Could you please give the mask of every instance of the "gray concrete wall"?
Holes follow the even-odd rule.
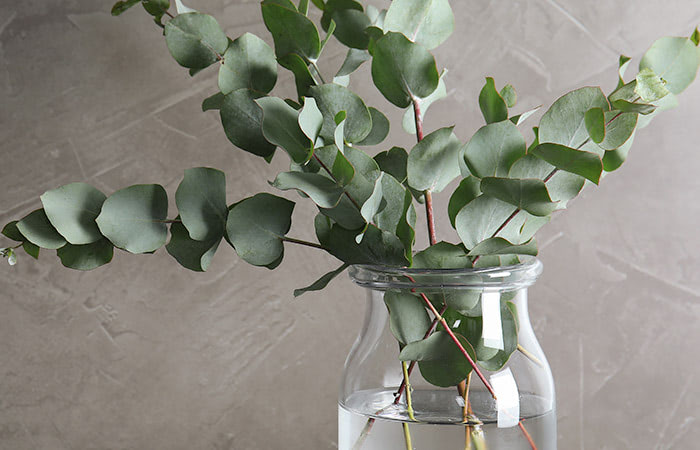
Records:
[[[65,270],[48,251],[38,263],[22,257],[17,267],[0,267],[0,449],[334,449],[338,374],[361,321],[364,295],[344,277],[323,292],[294,300],[290,293],[337,263],[306,248],[288,248],[286,262],[274,272],[248,266],[223,245],[207,274],[194,274],[179,267],[165,252],[140,257],[119,253],[111,265],[86,274]],[[629,162],[595,189],[588,190],[539,234],[545,273],[531,292],[533,320],[557,380],[561,449],[689,449],[699,442],[700,362],[696,355],[700,336],[700,236],[697,231],[700,218],[700,82],[681,97],[681,105],[639,133]],[[159,30],[137,9],[118,19],[109,15],[110,2],[45,0],[0,1],[0,220],[4,223],[39,206],[38,196],[48,189],[73,181],[88,181],[107,193],[133,183],[162,183],[172,195],[185,168],[208,165],[226,170],[231,201],[268,188],[273,172],[262,161],[231,148],[214,113],[200,113],[200,100],[215,90],[215,75],[211,70],[191,79],[169,57]],[[454,0],[458,30],[438,54],[439,64],[449,66],[450,99],[436,106],[427,120],[427,129],[453,123],[464,140],[482,123],[475,99],[486,75],[514,84],[520,93],[520,108],[550,103],[566,91],[584,84],[614,86],[619,52],[638,57],[658,35],[688,35],[700,20],[700,4],[695,0],[510,0]],[[215,15],[231,37],[248,30],[266,37],[256,1],[191,0],[190,5]],[[297,235],[311,238],[311,206],[300,203],[295,214]],[[367,79],[354,85],[373,105],[387,105]],[[330,74],[343,58],[337,47],[323,67]],[[441,237],[453,238],[444,213],[439,214]],[[394,129],[393,142],[408,144],[411,138]],[[291,79],[284,77],[280,89],[292,92]],[[272,165],[278,170],[284,166],[281,156]]]

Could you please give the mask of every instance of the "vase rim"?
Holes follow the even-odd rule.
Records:
[[[358,264],[350,266],[349,273],[351,280],[356,284],[360,286],[378,290],[397,289],[416,289],[423,292],[451,289],[490,290],[506,291],[524,288],[533,284],[542,272],[543,266],[539,259],[532,257],[517,265],[497,266],[478,268],[437,269],[407,268],[373,265]]]

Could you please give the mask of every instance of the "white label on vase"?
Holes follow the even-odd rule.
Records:
[[[517,386],[509,367],[504,370],[495,374],[490,377],[490,382],[496,394],[497,400],[497,426],[500,428],[508,428],[518,425],[520,413],[519,408],[519,394]]]
[[[500,292],[483,292],[481,296],[481,303],[483,323],[482,330],[482,337],[484,346],[490,348],[504,350],[504,343],[501,318],[500,297]]]

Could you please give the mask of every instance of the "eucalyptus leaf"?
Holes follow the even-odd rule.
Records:
[[[440,45],[452,34],[454,27],[454,17],[448,0],[393,0],[388,10],[383,23],[384,32],[397,32],[407,36],[410,40],[421,44],[427,48],[432,49]]]
[[[389,314],[391,332],[397,340],[404,345],[423,340],[427,331],[431,325],[431,321],[422,299],[410,293],[398,291],[387,291],[384,295],[384,301],[387,307]]]
[[[448,216],[453,227],[455,227],[455,221],[458,214],[462,208],[480,195],[481,195],[480,180],[473,176],[469,175],[461,180],[459,185],[450,198],[448,205]]]
[[[560,144],[575,149],[582,145],[589,137],[585,124],[585,113],[593,108],[600,108],[604,111],[610,110],[608,100],[600,89],[596,87],[584,87],[565,94],[554,103],[541,119],[539,129],[539,142]]]
[[[439,82],[439,76],[434,58],[425,48],[408,40],[404,35],[393,32],[389,32],[378,40],[373,47],[372,74],[373,81],[381,93],[392,103],[401,108],[407,108],[411,103],[412,99],[427,97],[437,89]]]
[[[314,87],[309,90],[309,94],[315,99],[324,118],[324,122],[321,132],[321,136],[332,137],[336,128],[335,118],[343,110],[346,114],[346,122],[344,128],[344,140],[351,143],[360,142],[368,136],[372,130],[372,116],[368,108],[359,96],[343,86],[335,84],[327,84]]]
[[[499,199],[526,211],[535,216],[547,216],[556,209],[556,203],[551,200],[549,193],[545,184],[542,180],[529,178],[529,179],[502,178],[500,177],[486,177],[481,180],[480,190],[485,194]]]
[[[581,176],[591,181],[596,184],[599,182],[602,171],[602,163],[600,157],[594,153],[578,150],[557,144],[549,143],[542,143],[530,151],[530,153],[553,165],[558,169],[573,173]]]
[[[368,107],[371,117],[372,127],[370,133],[363,139],[356,144],[360,146],[370,146],[379,144],[385,140],[389,133],[390,129],[390,122],[382,112],[373,107]]]
[[[292,172],[283,172],[278,175],[271,185],[277,189],[284,190],[296,189],[302,192],[308,196],[319,206],[323,208],[332,208],[336,206],[344,192],[343,188],[339,186],[333,181],[319,174],[314,173]]]
[[[353,166],[343,153],[339,151],[335,145],[330,145],[319,148],[315,150],[315,157],[322,162],[326,169],[329,169],[332,179],[340,186],[348,186],[352,181],[355,174],[355,170]]]
[[[302,57],[294,53],[290,53],[277,59],[281,66],[291,71],[294,75],[297,93],[300,98],[308,96],[309,89],[317,84],[309,69],[309,67]]]
[[[462,245],[456,245],[445,241],[441,241],[419,252],[414,255],[412,268],[429,269],[460,269],[472,267],[472,262],[467,253]]]
[[[363,63],[371,59],[370,54],[365,50],[350,48],[343,63],[340,68],[336,74],[336,77],[346,76],[351,74],[357,70]]]
[[[208,67],[222,57],[228,46],[228,39],[215,19],[211,16],[199,13],[188,13],[179,15],[167,22],[165,26],[165,38],[168,49],[175,60],[182,66],[192,69],[202,69]]]
[[[403,242],[393,233],[381,230],[372,224],[367,226],[361,243],[357,243],[355,239],[357,232],[345,229],[336,224],[331,227],[324,245],[333,256],[348,264],[374,264],[399,267],[408,265],[409,261],[406,257]]]
[[[168,206],[167,194],[161,185],[135,185],[117,191],[105,200],[101,212],[96,221],[102,234],[115,246],[135,254],[153,252],[165,244],[167,237],[167,228],[165,222],[167,218]]]
[[[641,100],[647,103],[658,101],[670,93],[668,89],[665,86],[666,82],[657,75],[649,68],[645,68],[640,71],[636,77],[636,82],[635,91],[639,96]]]
[[[114,247],[108,239],[103,238],[91,243],[80,245],[67,244],[57,250],[57,254],[64,266],[73,269],[84,271],[92,270],[108,263],[112,260],[113,256]]]
[[[453,127],[447,127],[435,131],[424,137],[409,153],[407,165],[407,178],[410,186],[415,189],[421,191],[429,190],[433,192],[441,192],[452,180],[460,175],[458,160],[461,143],[453,133]]]
[[[670,37],[665,37],[656,41],[645,54],[640,62],[640,71],[649,68],[662,79],[666,81],[666,87],[672,94],[679,94],[689,86],[695,78],[700,64],[700,55],[694,42],[688,38]]]
[[[605,114],[602,108],[590,108],[585,114],[584,119],[586,128],[592,141],[599,144],[605,139],[606,130],[605,121]]]
[[[303,132],[312,142],[316,142],[317,138],[319,137],[323,122],[323,116],[316,103],[314,98],[309,97],[304,99],[304,105],[299,113],[298,120],[299,126]]]
[[[478,130],[464,148],[464,159],[469,170],[475,177],[482,178],[488,176],[506,176],[512,164],[526,153],[526,142],[516,125],[509,121],[504,121],[486,125]]]
[[[392,147],[390,150],[382,152],[374,156],[374,159],[377,163],[382,171],[392,175],[397,180],[402,183],[407,179],[407,168],[408,154],[405,149],[398,147]]]
[[[512,116],[510,119],[516,126],[521,124],[525,122],[528,118],[538,111],[541,107],[542,106],[538,106],[536,107],[531,109],[525,112],[515,116]]]
[[[218,81],[219,89],[224,95],[233,91],[244,88],[263,93],[269,93],[275,85],[277,80],[277,62],[273,51],[263,40],[251,33],[246,33],[230,43],[223,56],[223,62],[219,70]]]
[[[554,166],[532,154],[528,154],[517,161],[512,166],[508,176],[512,178],[534,178],[542,180],[548,179],[546,186],[552,201],[557,203],[557,209],[562,209],[566,207],[568,201],[577,196],[585,184],[585,179],[582,177],[573,173],[562,171],[558,171]]]
[[[224,235],[228,211],[226,200],[226,182],[224,173],[216,169],[200,167],[196,168],[186,169],[183,181],[179,185],[176,192],[176,204],[183,224],[188,231],[191,238],[197,241],[210,241],[219,239]]]
[[[274,154],[276,146],[268,141],[263,134],[263,109],[254,101],[257,97],[253,92],[247,89],[243,89],[229,93],[223,97],[220,112],[221,121],[227,138],[236,146],[247,152],[263,157],[269,157]]]
[[[419,361],[419,368],[424,379],[435,386],[450,387],[457,385],[468,376],[472,369],[469,363],[446,331],[436,331],[426,339],[408,344],[402,350],[399,355],[400,361]],[[456,337],[473,360],[476,360],[476,353],[465,337],[456,333]]]
[[[619,74],[618,88],[625,84],[624,80],[624,76],[629,65],[631,60],[631,58],[622,54],[619,58],[619,63],[618,76]]]
[[[372,24],[369,17],[364,13],[362,5],[358,2],[353,0],[328,0],[324,8],[321,22],[324,29],[329,31],[331,23],[335,23],[336,27],[333,35],[343,44],[349,47],[359,49],[367,49],[369,42],[369,38],[363,31]]]
[[[458,234],[467,249],[472,249],[479,243],[488,238],[494,237],[504,222],[516,211],[516,207],[493,197],[485,195],[481,195],[469,203],[461,209],[455,220],[455,227]]]
[[[537,256],[538,251],[536,242],[531,240],[524,244],[514,244],[503,238],[499,237],[493,237],[485,240],[476,245],[469,253],[469,256],[496,255],[510,255],[514,254],[519,255],[526,255]]]
[[[325,274],[320,278],[310,285],[306,287],[294,290],[294,296],[297,297],[307,292],[323,290],[330,282],[344,271],[350,266],[344,263],[338,268]]]
[[[274,40],[276,54],[279,59],[291,53],[295,53],[308,61],[315,61],[320,54],[321,44],[317,28],[311,20],[294,9],[282,6],[275,1],[265,0],[261,5],[264,23],[272,35]]]
[[[216,110],[220,110],[222,106],[224,99],[224,94],[218,92],[204,99],[202,103],[202,111]]]
[[[26,241],[26,239],[21,233],[18,229],[17,226],[18,221],[11,221],[2,228],[2,234],[12,240],[20,242]]]
[[[636,113],[623,113],[615,111],[610,111],[605,113],[606,131],[604,140],[598,145],[605,150],[613,150],[621,146],[631,138],[637,126],[638,116]]]
[[[40,247],[28,241],[26,241],[22,243],[22,247],[25,252],[29,255],[35,259],[38,259],[40,251]]]
[[[116,16],[120,15],[124,12],[137,4],[139,4],[141,0],[126,0],[124,1],[119,1],[114,4],[111,10],[111,15]]]
[[[308,160],[311,155],[312,142],[304,133],[300,127],[298,121],[299,112],[290,106],[281,99],[276,97],[265,97],[257,100],[258,105],[262,108],[263,113],[262,128],[263,134],[266,140],[286,150],[292,161],[299,164]]]
[[[265,193],[261,193],[243,200],[232,207],[229,213],[226,227],[228,239],[235,249],[237,253],[245,262],[258,266],[278,265],[284,253],[283,238],[289,230],[291,225],[291,217],[294,207],[294,203],[286,199]]]
[[[16,225],[18,231],[30,242],[42,248],[49,249],[57,249],[65,245],[66,241],[51,224],[43,208],[32,212],[19,221]]]
[[[606,172],[610,172],[615,170],[619,168],[626,159],[634,140],[634,133],[624,144],[619,147],[615,149],[610,151],[606,151],[602,159],[603,168]]]
[[[221,241],[221,235],[208,240],[195,240],[190,237],[190,234],[183,224],[175,222],[171,226],[170,230],[171,234],[171,238],[166,247],[167,252],[180,263],[179,264],[192,271],[203,272],[207,270]]]
[[[86,244],[98,241],[103,237],[95,221],[106,198],[104,194],[89,184],[83,183],[73,183],[48,191],[41,196],[41,201],[47,217],[56,230],[70,243],[75,245]]]
[[[495,87],[495,83],[493,78],[487,76],[486,83],[479,94],[479,105],[485,120],[487,124],[503,121],[508,118],[508,107],[505,101]]]
[[[500,96],[504,99],[508,108],[514,107],[517,103],[517,93],[515,89],[511,84],[507,84],[502,88],[500,92]]]

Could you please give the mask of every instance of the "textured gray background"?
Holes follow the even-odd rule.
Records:
[[[306,248],[288,248],[286,262],[274,272],[245,265],[223,244],[209,273],[196,275],[181,268],[163,251],[150,257],[117,254],[112,265],[89,273],[66,271],[48,251],[38,264],[24,256],[17,267],[0,269],[0,449],[310,449],[335,448],[337,375],[362,319],[363,294],[344,277],[322,293],[292,300],[291,292],[337,263]],[[700,438],[697,410],[700,400],[700,360],[697,356],[700,277],[698,222],[700,218],[700,88],[697,84],[681,97],[681,105],[639,133],[629,162],[597,189],[589,189],[540,233],[545,274],[531,292],[533,320],[557,380],[561,449],[695,449]],[[143,11],[135,10],[118,19],[108,15],[110,3],[87,0],[0,0],[0,220],[4,223],[37,208],[39,194],[64,182],[87,181],[108,193],[128,184],[160,182],[173,194],[184,168],[207,165],[227,171],[231,201],[268,188],[273,174],[264,162],[232,148],[225,138],[216,113],[200,113],[200,100],[215,90],[215,73],[210,70],[192,79],[171,60],[160,33]],[[520,109],[549,103],[566,91],[584,84],[614,86],[619,52],[638,57],[658,35],[687,35],[700,20],[698,0],[510,0],[454,0],[458,31],[438,53],[440,66],[448,66],[450,98],[429,113],[427,130],[454,123],[464,140],[482,123],[475,99],[486,75],[514,84],[520,93]],[[191,1],[191,6],[215,15],[233,38],[247,29],[267,38],[256,1]],[[298,205],[294,234],[310,238],[311,206]],[[374,105],[388,105],[367,80],[353,85]],[[340,64],[343,55],[335,48],[323,67],[328,75]],[[411,139],[398,128],[391,133],[395,143],[409,144]],[[441,238],[453,237],[441,211]],[[292,92],[287,74],[280,81],[282,92]],[[283,169],[281,154],[272,166]]]

